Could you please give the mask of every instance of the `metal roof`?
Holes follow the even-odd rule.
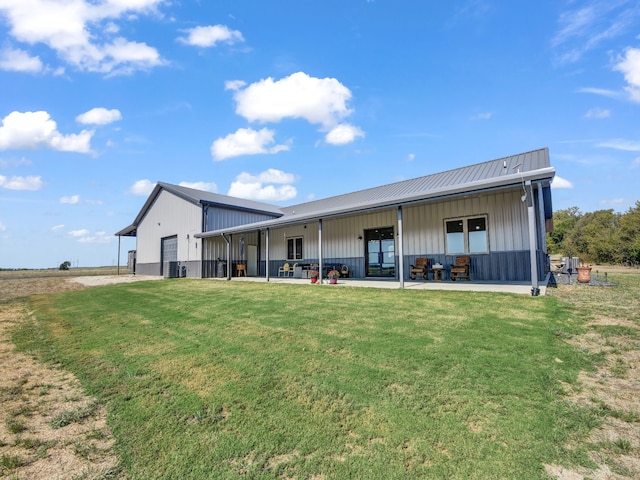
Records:
[[[519,185],[526,181],[552,180],[556,170],[550,166],[549,153],[547,148],[532,151],[403,181],[309,202],[285,207],[281,207],[160,182],[156,186],[133,223],[115,235],[135,236],[138,225],[162,189],[166,190],[194,204],[210,204],[273,215],[275,219],[194,235],[200,238],[277,226],[362,211],[436,199],[475,191]]]
[[[412,179],[323,199],[281,208],[284,215],[276,219],[227,229],[196,234],[196,237],[204,238],[219,235],[223,233],[233,233],[294,223],[378,208],[394,206],[481,190],[518,185],[526,181],[552,180],[556,170],[550,166],[549,153],[547,148],[536,150]]]
[[[132,224],[125,228],[115,234],[117,236],[135,236],[137,232],[137,227],[145,216],[148,210],[155,201],[161,191],[165,190],[187,201],[196,205],[214,205],[249,212],[262,213],[278,217],[284,215],[279,207],[268,204],[210,192],[195,189],[163,182],[157,182],[155,187]]]

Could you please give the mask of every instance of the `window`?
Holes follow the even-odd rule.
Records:
[[[445,224],[446,238],[446,248],[448,254],[479,253],[484,253],[488,252],[487,219],[485,215],[480,217],[466,218],[461,219],[447,220]]]
[[[287,260],[299,260],[303,259],[303,237],[297,237],[295,238],[287,238]]]

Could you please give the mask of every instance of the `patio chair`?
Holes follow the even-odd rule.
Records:
[[[422,275],[424,280],[428,280],[428,265],[429,263],[428,258],[416,258],[415,265],[410,265],[411,269],[410,270],[410,278],[414,281],[418,275]]]
[[[451,264],[451,269],[450,276],[452,281],[454,281],[458,278],[466,278],[467,281],[470,281],[470,257],[466,256],[458,256],[455,260],[455,264]]]
[[[349,269],[347,265],[342,263],[340,273],[341,277],[346,278],[350,277],[349,276]]]
[[[278,276],[289,276],[290,267],[289,263],[283,263],[285,264],[281,267],[279,267],[278,274]]]

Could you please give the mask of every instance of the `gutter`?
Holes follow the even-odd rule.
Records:
[[[239,233],[254,230],[260,230],[270,227],[282,227],[316,220],[355,214],[365,211],[370,211],[391,208],[430,201],[436,201],[446,198],[467,195],[513,187],[522,185],[523,181],[537,182],[543,180],[551,180],[555,175],[555,167],[546,167],[531,172],[517,173],[494,178],[490,181],[477,181],[458,186],[438,189],[428,192],[402,198],[391,198],[387,200],[355,205],[327,212],[318,211],[305,215],[296,216],[292,215],[284,219],[282,218],[233,227],[225,229],[224,233],[232,232]],[[212,238],[224,232],[218,231],[205,232],[193,235],[198,238]]]

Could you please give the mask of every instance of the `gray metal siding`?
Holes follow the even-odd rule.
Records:
[[[249,224],[272,219],[275,217],[271,215],[243,211],[234,209],[215,206],[205,206],[206,223],[205,227],[205,231],[221,230],[225,228]]]

